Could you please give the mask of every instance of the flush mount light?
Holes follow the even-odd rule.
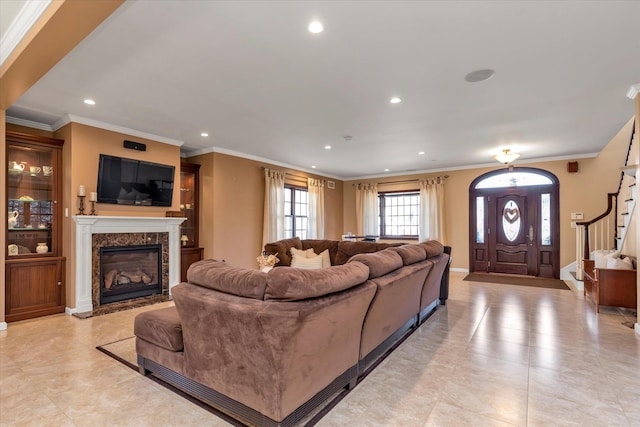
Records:
[[[426,153],[423,151],[418,152],[419,155],[423,155]]]
[[[519,155],[521,154],[514,153],[509,149],[504,149],[499,153],[494,156],[494,159],[499,162],[503,164],[507,165],[511,163],[521,156]]]
[[[310,167],[312,167],[312,169],[316,169],[316,166],[314,165]]]
[[[323,26],[320,22],[316,21],[309,23],[308,29],[310,32],[315,34],[320,33],[323,31]]]
[[[324,148],[326,150],[330,150],[332,147],[329,145],[325,145]]]
[[[489,79],[495,75],[495,71],[491,69],[481,69],[468,73],[465,77],[466,82],[475,83],[485,81]]]
[[[391,170],[387,168],[388,169],[384,169],[384,172],[388,172]]]
[[[392,97],[389,102],[393,104],[397,104],[401,102],[402,102],[401,98],[397,97]]]
[[[97,103],[94,100],[90,99],[85,99],[84,102],[85,104],[90,105],[94,105]]]
[[[203,137],[208,137],[209,135],[208,133],[204,132],[203,131],[200,135]]]

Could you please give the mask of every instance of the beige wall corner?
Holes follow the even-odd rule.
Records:
[[[640,159],[640,95],[636,94],[635,99],[635,139],[634,143],[635,159]],[[640,308],[640,275],[637,275],[637,303],[636,312],[638,313],[635,328],[636,334],[640,336],[640,311],[637,310]],[[635,213],[634,213],[636,225],[637,227],[640,206],[638,205],[638,201],[636,201]],[[636,183],[640,182],[640,165],[636,163]],[[636,248],[640,248],[640,233],[638,233],[636,228]],[[636,196],[640,195],[640,190],[639,192],[636,187]]]

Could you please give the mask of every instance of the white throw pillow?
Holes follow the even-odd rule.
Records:
[[[317,256],[310,258],[305,258],[301,256],[294,256],[291,265],[291,267],[303,269],[318,269],[322,268],[322,257]]]
[[[592,253],[592,259],[595,259],[594,266],[596,268],[607,268],[607,264],[608,260],[614,258],[618,258],[620,254],[620,251],[608,250],[599,250]]]
[[[607,268],[611,269],[632,270],[633,270],[633,265],[631,259],[627,257],[623,258],[625,259],[616,258],[608,259],[607,262]]]
[[[291,251],[293,259],[292,260],[292,267],[293,265],[293,260],[297,258],[312,258],[321,257],[322,261],[322,268],[331,267],[331,263],[330,259],[329,250],[327,249],[322,252],[318,255],[316,255],[312,248],[305,250],[300,250],[292,247]]]

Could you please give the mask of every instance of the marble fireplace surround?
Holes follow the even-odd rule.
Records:
[[[75,256],[76,260],[75,283],[75,308],[66,307],[67,314],[91,312],[94,308],[93,299],[93,235],[97,234],[160,233],[168,233],[168,275],[169,295],[172,287],[180,282],[180,255],[179,226],[186,218],[164,217],[138,217],[116,216],[72,216],[76,226],[76,247]]]

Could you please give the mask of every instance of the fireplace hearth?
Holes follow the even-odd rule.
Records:
[[[162,294],[162,244],[152,244],[149,245],[109,246],[100,248],[100,305],[158,294]]]

